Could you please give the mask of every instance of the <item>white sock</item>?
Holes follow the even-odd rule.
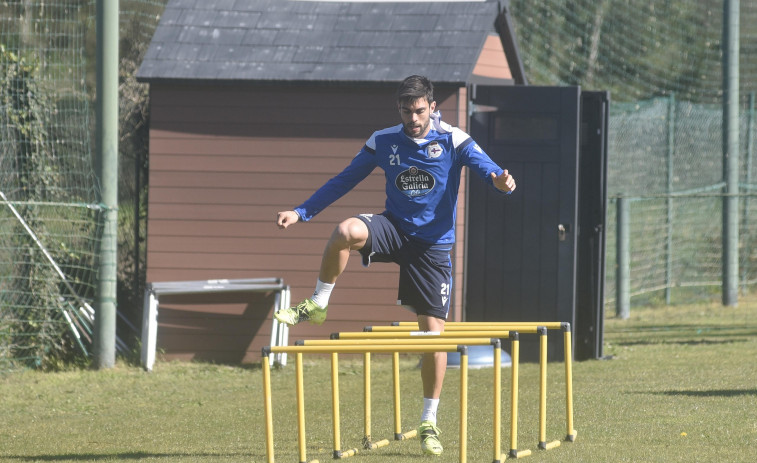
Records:
[[[315,290],[311,299],[317,305],[322,308],[326,308],[328,304],[331,293],[336,283],[325,283],[318,279]]]
[[[425,421],[429,421],[435,425],[437,421],[436,417],[439,400],[440,399],[424,398],[424,403],[423,410],[421,418],[421,422]]]

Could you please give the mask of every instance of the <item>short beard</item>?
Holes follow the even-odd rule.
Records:
[[[424,125],[420,126],[420,128],[419,137],[423,135],[427,130],[430,124],[430,120]],[[411,137],[414,137],[408,129],[409,125],[405,125],[404,128],[405,134]]]

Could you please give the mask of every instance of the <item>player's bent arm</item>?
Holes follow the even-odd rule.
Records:
[[[299,221],[307,222],[335,201],[339,199],[353,188],[373,171],[376,166],[375,161],[375,156],[364,149],[361,150],[344,170],[332,178],[321,187],[307,200],[302,204],[293,210],[299,215]]]
[[[509,175],[508,171],[500,167],[469,137],[460,144],[458,149],[462,159],[463,165],[467,166],[475,172],[479,177],[485,181],[497,192],[503,195],[510,195],[515,188],[514,179]]]

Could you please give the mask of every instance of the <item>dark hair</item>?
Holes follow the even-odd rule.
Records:
[[[429,104],[434,101],[433,88],[433,84],[426,76],[413,75],[404,79],[399,86],[397,90],[397,101],[400,103],[409,102],[413,102],[421,98],[425,98]]]

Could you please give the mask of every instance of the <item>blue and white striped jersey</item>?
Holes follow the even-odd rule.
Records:
[[[378,166],[384,171],[386,180],[386,212],[402,231],[415,239],[432,244],[446,244],[455,242],[455,226],[456,208],[462,167],[467,166],[493,187],[490,173],[500,174],[504,171],[491,160],[467,133],[442,121],[440,112],[432,114],[430,131],[424,139],[412,139],[404,133],[402,124],[374,132],[348,166],[319,189],[303,204],[294,209],[303,221],[308,221],[353,188]]]

